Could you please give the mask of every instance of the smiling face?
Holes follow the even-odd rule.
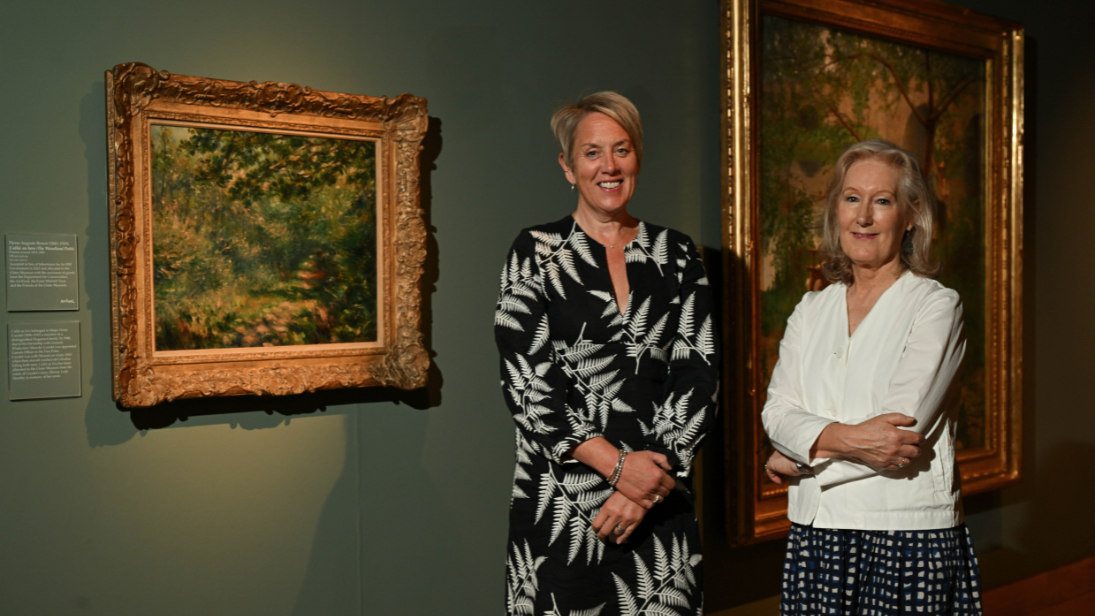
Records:
[[[568,180],[577,187],[579,194],[579,209],[590,208],[602,216],[613,216],[624,210],[633,195],[639,166],[630,137],[620,125],[605,114],[593,112],[583,118],[576,128],[573,150],[573,169],[567,166],[561,153],[559,160]]]
[[[900,254],[904,232],[914,226],[911,217],[907,217],[896,199],[898,184],[901,179],[901,171],[888,163],[868,158],[853,163],[846,172],[837,210],[841,248],[851,260],[854,268],[875,269],[894,268],[896,273],[901,271]]]

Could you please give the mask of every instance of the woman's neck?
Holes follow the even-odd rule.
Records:
[[[905,270],[899,262],[891,262],[879,268],[865,268],[852,266],[853,282],[849,287],[850,295],[862,297],[879,296],[895,283],[903,274]]]
[[[602,212],[580,204],[572,216],[585,233],[606,247],[614,247],[633,238],[639,222],[623,208],[615,212]]]
[[[847,288],[846,295],[848,330],[848,336],[853,335],[881,297],[900,278],[904,270],[897,262],[895,267],[884,266],[877,269],[858,268],[853,266],[853,283]]]

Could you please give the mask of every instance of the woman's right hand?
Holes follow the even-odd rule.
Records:
[[[837,457],[862,463],[880,470],[900,470],[920,455],[924,438],[920,433],[900,428],[915,426],[916,420],[912,417],[899,413],[887,413],[870,419],[858,425],[850,425],[835,423],[826,427],[818,441],[818,457]],[[833,456],[823,454],[835,451]]]
[[[615,486],[617,490],[630,500],[646,509],[650,509],[655,503],[655,496],[659,496],[657,503],[666,499],[675,485],[675,479],[668,473],[673,470],[666,457],[662,454],[650,451],[637,451],[628,453],[620,476]]]
[[[615,492],[608,498],[591,524],[592,529],[602,541],[609,541],[619,544],[625,543],[635,529],[639,526],[646,514],[646,509],[630,500],[619,492]]]
[[[797,463],[787,457],[776,449],[765,464],[764,469],[767,475],[774,483],[779,484],[784,483],[782,477],[796,477],[807,473],[812,474],[812,469],[808,466],[803,466],[801,471]]]
[[[627,453],[621,473],[614,487],[627,498],[645,509],[649,509],[658,502],[664,501],[675,485],[675,479],[668,473],[673,470],[665,455],[650,451],[638,451]],[[575,459],[592,468],[607,479],[611,476],[619,459],[620,450],[603,437],[594,437],[581,443],[571,450],[570,455]]]

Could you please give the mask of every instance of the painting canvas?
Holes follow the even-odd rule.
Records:
[[[728,536],[736,545],[784,536],[788,529],[786,487],[769,482],[762,465],[773,450],[759,420],[787,319],[804,294],[829,285],[821,272],[822,212],[834,163],[849,144],[878,137],[905,147],[921,161],[924,178],[938,198],[932,255],[942,264],[939,280],[962,296],[968,344],[957,397],[957,457],[965,494],[1004,487],[1018,481],[1021,446],[1023,31],[1020,25],[928,0],[723,0],[723,245],[724,307],[726,442],[720,473],[727,478],[722,500]]]
[[[156,349],[161,351],[362,342],[377,340],[377,228],[376,143],[372,141],[160,124],[151,125],[152,160],[152,222]]]
[[[983,154],[985,112],[985,62],[946,53],[896,43],[817,25],[764,14],[761,19],[760,137],[764,147],[759,151],[760,269],[760,352],[763,374],[758,394],[762,405],[787,319],[805,292],[820,290],[829,284],[821,274],[822,220],[828,183],[836,161],[846,146],[864,139],[883,138],[912,152],[922,164],[922,175],[937,197],[932,256],[943,265],[938,279],[963,297],[968,345],[962,377],[956,448],[981,447],[985,442],[985,399],[984,316],[985,274]],[[765,438],[764,454],[772,451]]]

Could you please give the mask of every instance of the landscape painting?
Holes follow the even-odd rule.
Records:
[[[962,377],[957,448],[983,448],[986,439],[985,326],[986,270],[985,219],[985,146],[986,78],[984,61],[897,43],[771,15],[762,15],[760,28],[759,149],[758,155],[759,267],[759,409],[776,361],[786,321],[805,292],[820,290],[828,284],[821,274],[822,221],[826,192],[835,162],[848,144],[871,138],[886,139],[912,152],[921,161],[924,178],[938,197],[932,255],[943,265],[938,279],[962,296],[968,342]],[[771,449],[757,421],[764,460]],[[775,489],[762,471],[760,480]]]
[[[151,158],[150,162],[155,351],[177,351],[373,342],[377,340],[378,316],[377,142],[373,140],[154,123],[150,125]]]
[[[417,389],[426,386],[431,362],[425,343],[422,279],[430,254],[420,178],[422,143],[429,128],[428,101],[410,94],[376,96],[329,91],[281,81],[234,81],[163,71],[138,61],[116,65],[105,73],[111,302],[112,396],[124,409],[149,408],[183,399],[228,396],[291,396],[329,390],[374,387]]]

